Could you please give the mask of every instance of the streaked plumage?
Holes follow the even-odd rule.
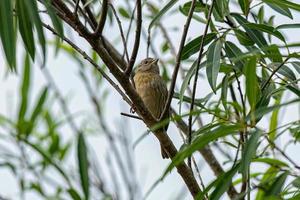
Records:
[[[168,93],[167,88],[163,80],[159,74],[159,68],[157,64],[158,59],[146,58],[138,66],[136,72],[134,76],[134,81],[137,92],[140,96],[144,102],[145,106],[148,108],[152,115],[158,119],[163,111],[164,107],[166,103]],[[162,157],[167,158],[169,157],[162,147]],[[167,130],[168,125],[163,129]]]

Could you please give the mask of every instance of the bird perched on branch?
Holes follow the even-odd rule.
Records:
[[[168,93],[166,85],[163,80],[159,73],[158,60],[159,59],[147,58],[143,60],[138,66],[133,79],[137,93],[139,94],[143,101],[145,105],[151,113],[155,118],[159,119],[162,112],[163,112],[167,99]],[[169,156],[161,145],[161,153],[163,158],[169,158]],[[166,131],[168,127],[168,123],[167,125],[162,128]],[[169,112],[168,115],[169,117]]]

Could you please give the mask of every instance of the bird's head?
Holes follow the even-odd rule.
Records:
[[[160,59],[149,58],[145,58],[147,59],[142,60],[140,64],[138,65],[136,73],[137,72],[150,72],[159,74],[158,60]]]

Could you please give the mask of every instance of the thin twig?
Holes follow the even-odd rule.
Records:
[[[95,31],[92,35],[97,38],[101,37],[102,35],[102,34],[106,20],[108,8],[108,0],[103,0],[102,6],[101,15],[99,22]]]
[[[181,39],[177,55],[176,59],[176,63],[172,76],[172,81],[169,90],[167,101],[163,111],[160,117],[160,120],[164,118],[167,114],[170,108],[171,103],[173,96],[179,69],[180,68],[181,60],[181,56],[186,39],[192,17],[194,12],[196,1],[197,0],[193,0],[191,4],[184,28]]]
[[[286,158],[290,163],[294,165],[295,168],[300,169],[300,166],[294,161],[282,150],[272,141],[267,137],[269,136],[264,135],[266,136],[264,136],[267,141],[279,152],[281,152],[279,153],[283,155],[282,156]]]
[[[79,4],[80,0],[76,0],[75,8],[74,11],[74,15],[77,15],[78,7],[79,9]]]
[[[119,29],[123,44],[126,58],[127,60],[128,63],[129,61],[129,56],[128,54],[127,45],[124,33],[122,26],[121,21],[113,5],[114,4],[109,3],[109,7],[110,6],[117,21]]]
[[[289,57],[287,57],[277,68],[273,71],[267,80],[263,85],[261,90],[263,91],[269,83],[276,72],[291,58]]]
[[[135,119],[142,120],[142,118],[138,117],[138,116],[126,113],[122,112],[120,114],[127,117],[134,118]]]
[[[127,67],[125,71],[125,73],[128,77],[132,71],[134,64],[136,60],[137,54],[139,49],[140,41],[141,32],[142,24],[142,9],[141,0],[136,0],[137,14],[137,21],[136,19],[137,24],[135,38],[133,50]]]
[[[196,71],[194,81],[192,93],[192,99],[190,107],[190,112],[191,114],[194,108],[195,99],[196,89],[197,84],[198,76],[200,65],[202,59],[202,55],[204,50],[204,39],[207,34],[209,25],[210,24],[211,16],[215,1],[213,0],[211,5],[209,11],[207,19],[207,23],[201,40],[199,53],[198,55]],[[190,144],[192,139],[192,115],[189,115],[189,131],[188,140],[188,144]],[[188,158],[188,163],[190,167],[191,165],[191,160],[192,159]]]
[[[67,38],[65,37],[61,37],[61,39],[62,39],[66,42],[71,46],[89,62],[98,70],[101,74],[116,90],[123,98],[127,103],[131,104],[131,102],[124,92],[120,89],[118,85],[104,72],[102,68],[98,65],[83,51],[80,48]],[[50,26],[46,24],[43,23],[43,26],[57,36],[60,37],[56,31]]]
[[[137,8],[137,4],[135,4],[135,6],[132,12],[129,24],[128,29],[126,36],[126,43],[128,43],[130,31],[131,31],[131,27],[133,23],[134,18],[134,14]],[[128,6],[131,11],[131,7],[129,3],[128,2]],[[123,58],[125,54],[125,50],[123,53]]]

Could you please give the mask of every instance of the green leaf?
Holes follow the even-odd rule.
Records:
[[[259,87],[258,85],[256,73],[256,57],[251,57],[251,58],[247,60],[245,68],[246,84],[246,94],[248,98],[251,109],[252,110],[254,110],[258,99],[257,96],[258,91],[259,91],[258,87]]]
[[[32,22],[30,19],[28,11],[26,6],[24,2],[24,0],[17,0],[16,3],[16,7],[18,16],[19,24],[19,30],[26,48],[32,59],[33,61],[35,57],[35,47],[33,31],[33,27]]]
[[[274,180],[280,169],[280,168],[272,166],[264,173],[264,174],[259,184],[259,187],[257,187],[262,189],[259,189],[256,195],[256,200],[265,200],[265,193],[266,189],[270,188],[271,185]]]
[[[39,15],[36,1],[24,1],[25,4],[27,8],[30,18],[35,25],[35,28],[37,32],[41,48],[43,53],[44,61],[45,63],[46,53],[46,42],[43,29],[42,23]]]
[[[261,135],[261,132],[258,130],[254,130],[256,131],[252,132],[250,137],[245,146],[245,148],[242,155],[241,167],[241,171],[243,175],[243,179],[246,180],[249,175],[248,172],[252,159],[255,157],[257,148],[258,146],[258,140]]]
[[[64,36],[64,32],[62,23],[61,21],[55,13],[55,11],[52,6],[50,0],[45,0],[45,4],[43,5],[45,5],[47,10],[50,17],[55,30],[56,30],[59,36],[62,37]]]
[[[251,1],[249,0],[238,0],[240,6],[242,11],[243,11],[243,13],[246,17],[248,15]]]
[[[277,135],[278,116],[279,110],[281,108],[276,108],[278,109],[274,109],[274,111],[273,111],[271,116],[269,129],[270,133],[269,135],[269,139],[274,142],[275,139]],[[278,96],[280,97],[276,99],[275,104],[276,105],[280,105],[283,94],[283,90],[282,92],[280,92]]]
[[[268,113],[278,108],[289,105],[295,103],[300,102],[300,101],[299,97],[298,99],[295,99],[288,102],[277,105],[275,105],[267,107],[262,107],[256,108],[255,112],[255,116],[257,120],[258,119],[264,116]],[[249,115],[246,117],[246,121],[247,120],[251,119]]]
[[[291,62],[291,63],[294,67],[296,71],[300,74],[300,62],[294,61],[295,62]]]
[[[129,13],[122,7],[118,8],[118,10],[121,16],[123,16],[125,18],[130,19],[131,18]]]
[[[81,200],[81,198],[77,191],[74,189],[72,188],[67,190],[69,194],[72,198],[74,200]]]
[[[43,109],[44,104],[47,98],[48,90],[48,89],[46,86],[41,93],[41,94],[37,103],[31,116],[30,123],[34,123],[36,119],[39,115]]]
[[[221,197],[228,189],[232,182],[232,180],[233,176],[237,173],[240,168],[240,164],[238,164],[231,169],[222,175],[221,176],[216,178],[220,180],[216,183],[215,189],[211,194],[209,199],[213,200],[217,200],[221,199]]]
[[[224,17],[228,15],[229,13],[228,7],[229,1],[227,0],[216,0],[215,4],[213,5],[215,5],[215,9],[220,17],[221,19],[222,22],[224,18]]]
[[[88,163],[87,150],[85,141],[84,137],[82,133],[81,132],[78,136],[77,151],[78,161],[79,169],[81,184],[82,189],[85,195],[85,199],[88,200],[89,198],[89,180],[88,167]]]
[[[277,71],[277,72],[282,75],[289,79],[291,82],[292,80],[292,82],[297,80],[296,75],[294,73],[288,66],[284,65]],[[276,67],[280,65],[279,63],[278,65],[276,64],[275,63]]]
[[[19,110],[19,116],[18,114],[19,123],[22,123],[24,120],[28,105],[28,100],[30,84],[31,76],[30,77],[31,72],[30,68],[31,68],[28,54],[26,54],[24,64],[23,78],[20,92],[21,94],[21,102]]]
[[[195,3],[195,7],[194,12],[203,12],[207,11],[207,9],[206,4],[205,4],[200,1],[196,1]],[[182,6],[181,7],[181,8],[184,13],[188,13],[190,9],[191,5],[192,2],[190,1],[188,2],[187,2]]]
[[[296,29],[300,28],[300,24],[298,23],[294,23],[296,24],[283,24],[276,27],[276,29],[291,29],[296,28]]]
[[[196,38],[187,43],[183,48],[182,53],[181,59],[183,60],[187,59],[192,55],[196,53],[200,50],[200,44],[203,36],[200,36]],[[210,43],[210,42],[216,38],[216,33],[209,33],[204,37],[203,46],[203,47]]]
[[[213,91],[215,92],[216,88],[216,84],[218,75],[220,68],[221,56],[221,52],[223,44],[224,43],[220,40],[222,39],[218,39],[208,48],[207,59],[207,63],[206,72],[209,83]]]
[[[231,61],[232,63],[236,64],[237,68],[241,71],[243,69],[245,62],[241,59],[240,59],[242,54],[243,54],[241,50],[233,43],[228,41],[226,41],[225,44],[225,50],[226,54]]]
[[[162,178],[166,176],[174,167],[184,161],[184,159],[188,157],[194,152],[202,149],[211,142],[216,140],[216,139],[230,135],[236,134],[242,127],[241,125],[237,124],[233,125],[222,125],[217,128],[211,130],[207,133],[199,136],[193,141],[192,141],[191,145],[190,145],[183,149],[176,155],[172,161],[173,162],[169,165]],[[197,135],[197,132],[201,131],[203,129],[201,129],[194,133],[195,134]]]
[[[258,162],[265,163],[272,166],[277,167],[288,167],[290,166],[286,163],[280,160],[275,159],[271,158],[258,158],[251,160],[254,162]]]
[[[267,43],[261,32],[260,32],[257,30],[248,28],[248,26],[246,24],[250,23],[247,20],[238,14],[234,13],[231,13],[231,17],[232,15],[238,22],[246,31],[250,38],[261,48],[263,48],[267,46]]]
[[[242,26],[245,26],[250,29],[255,30],[259,30],[272,35],[276,37],[282,41],[285,42],[285,38],[284,37],[278,30],[273,27],[269,26],[265,24],[246,23]]]
[[[293,17],[291,12],[287,6],[278,5],[275,3],[271,1],[265,1],[266,4],[271,8],[277,12],[281,14],[290,18],[291,19],[293,19]]]
[[[12,1],[10,0],[0,0],[0,25],[1,25],[0,29],[0,33],[2,44],[6,58],[7,61],[12,71],[16,70],[16,40],[14,27],[13,22],[13,16]]]
[[[181,115],[181,105],[183,101],[184,97],[184,94],[190,82],[191,78],[195,73],[197,65],[197,60],[196,60],[189,69],[186,75],[185,76],[185,77],[181,86],[179,94],[179,112]],[[200,65],[199,69],[200,69],[206,65],[206,62],[205,62],[201,64]]]
[[[246,35],[248,34],[238,29],[234,29],[235,34],[237,38],[240,43],[241,44],[245,46],[250,46],[254,45],[254,42],[248,37],[250,36]]]
[[[158,11],[160,12],[156,14],[150,23],[149,27],[148,28],[149,31],[157,22],[158,21],[159,21],[162,16],[177,3],[178,0],[171,0],[161,9],[163,10]]]
[[[259,10],[257,15],[259,23],[262,24],[264,23],[264,19],[265,15],[264,6],[261,6]]]
[[[222,85],[221,96],[222,103],[225,109],[227,110],[227,98],[228,84],[229,76],[227,75],[225,75],[222,81]]]
[[[272,4],[272,3],[278,6],[279,7],[284,7],[282,8],[286,7],[297,11],[300,11],[300,4],[294,3],[290,1],[284,0],[261,0],[266,3]]]
[[[281,174],[276,178],[276,179],[272,185],[270,186],[269,190],[266,191],[265,194],[266,197],[273,196],[278,196],[280,193],[283,187],[287,177],[289,174],[289,172],[285,172]]]

